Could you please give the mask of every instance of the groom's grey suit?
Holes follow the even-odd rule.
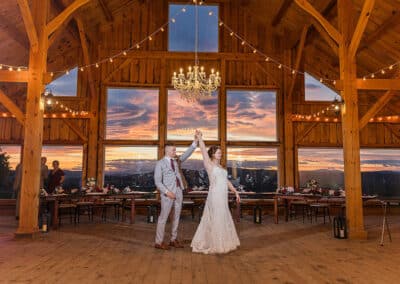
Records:
[[[155,167],[155,171],[154,176],[155,184],[161,193],[161,212],[158,220],[155,243],[160,245],[164,239],[165,225],[173,205],[174,207],[174,215],[172,225],[171,241],[175,241],[177,237],[178,227],[182,205],[183,195],[182,191],[183,189],[183,180],[180,173],[178,162],[174,159],[172,159],[173,167],[171,164],[171,158],[166,156],[158,161]],[[179,158],[182,163],[189,158],[198,145],[194,141],[191,146]],[[167,191],[175,194],[176,198],[175,201],[166,196]]]

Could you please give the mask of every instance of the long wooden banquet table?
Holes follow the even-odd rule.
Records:
[[[47,196],[41,196],[41,202],[53,203],[52,210],[52,228],[57,230],[58,226],[58,217],[59,207],[60,203],[65,202],[77,201],[84,200],[88,200],[107,199],[105,198],[122,200],[125,202],[129,202],[131,211],[130,216],[130,224],[134,223],[135,217],[135,199],[139,197],[142,198],[147,195],[152,195],[152,192],[134,191],[129,193],[109,194],[98,192],[89,193],[77,195],[71,194],[51,194]]]
[[[286,222],[288,221],[290,206],[293,201],[305,201],[310,203],[315,202],[319,202],[338,205],[345,205],[345,197],[339,196],[328,196],[308,194],[295,193],[293,194],[275,194],[274,199],[274,220],[277,225],[279,221],[278,219],[279,213],[278,209],[280,202],[284,207],[284,217]],[[377,199],[377,195],[363,195],[362,197],[363,203],[370,200]]]

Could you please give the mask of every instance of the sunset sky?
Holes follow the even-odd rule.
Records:
[[[308,101],[333,101],[336,97],[339,101],[341,99],[340,98],[339,94],[334,91],[323,84],[317,79],[313,77],[307,73],[305,73],[305,100]]]
[[[109,88],[107,94],[107,114],[106,139],[124,139],[147,140],[158,140],[158,101],[159,93],[158,89],[145,89]]]
[[[77,94],[77,86],[78,68],[73,68],[75,69],[70,70],[68,75],[66,74],[63,75],[58,78],[50,83],[45,87],[49,90],[52,91],[53,95],[58,96],[76,96]]]

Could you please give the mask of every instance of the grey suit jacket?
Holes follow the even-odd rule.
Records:
[[[173,171],[169,160],[164,157],[156,163],[154,176],[155,184],[160,191],[164,194],[168,191],[175,193],[178,189],[176,182],[176,176],[180,180],[180,184],[183,185],[183,181],[178,169],[178,165],[176,163],[176,172]],[[182,163],[189,158],[196,148],[192,144],[179,158]]]

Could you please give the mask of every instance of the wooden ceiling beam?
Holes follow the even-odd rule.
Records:
[[[277,13],[273,19],[272,23],[272,27],[274,27],[278,26],[287,12],[293,2],[293,0],[284,0],[284,1],[279,9],[278,13]]]
[[[294,70],[299,70],[302,56],[305,44],[305,42],[308,30],[310,26],[308,25],[307,25],[303,27],[302,32],[300,38],[300,42],[297,48],[296,58],[295,61]],[[292,94],[295,86],[297,75],[298,72],[295,72],[292,77],[292,82],[291,80],[290,88],[288,93],[288,97],[292,97]]]
[[[400,90],[400,79],[356,79],[356,88],[359,90]],[[335,87],[338,91],[342,91],[343,89],[343,81],[339,79],[336,83]]]
[[[107,21],[109,22],[113,22],[114,20],[113,16],[111,12],[107,6],[107,4],[103,1],[105,0],[98,0],[98,2]]]
[[[91,0],[76,0],[66,8],[58,15],[47,24],[46,28],[46,32],[48,36],[51,34],[60,27],[60,25],[73,15],[74,12],[82,6],[88,3]]]
[[[20,122],[23,126],[25,122],[25,116],[18,106],[1,90],[0,91],[0,103],[9,111],[14,115],[18,122]]]
[[[24,23],[27,34],[30,42],[30,46],[33,51],[33,52],[37,52],[38,48],[38,37],[34,22],[32,16],[30,8],[28,3],[27,0],[17,0],[18,5],[20,9],[21,13]]]
[[[312,19],[312,23],[314,28],[318,31],[321,36],[330,47],[333,52],[334,52],[337,57],[338,53],[338,45],[326,32],[318,22],[314,19]]]
[[[28,82],[28,71],[16,71],[0,70],[0,82]]]
[[[342,36],[337,29],[330,24],[326,19],[326,18],[319,13],[307,0],[295,0],[296,4],[306,12],[313,16],[322,26],[326,31],[329,35],[329,36],[333,38],[337,44],[340,44],[342,40]]]
[[[354,57],[356,53],[360,43],[362,36],[364,32],[370,16],[375,3],[375,0],[365,0],[363,7],[354,32],[351,41],[349,48],[349,56]]]
[[[365,127],[368,123],[370,119],[377,115],[380,110],[390,101],[395,93],[394,91],[387,91],[384,95],[380,97],[376,103],[363,115],[359,122],[360,130]]]
[[[382,24],[373,32],[369,35],[362,41],[358,50],[358,52],[360,52],[365,49],[371,44],[376,41],[385,34],[388,30],[396,28],[400,23],[400,11],[394,11],[391,17],[388,19]]]

